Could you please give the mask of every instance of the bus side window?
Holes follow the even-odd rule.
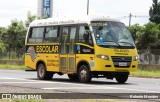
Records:
[[[53,26],[51,27],[46,27],[46,30],[44,38],[44,42],[58,42],[59,40],[58,31],[58,27]]]
[[[91,45],[93,45],[92,37],[91,36],[90,31],[88,26],[80,26],[79,29],[78,41],[79,43],[83,43]]]
[[[43,41],[44,27],[39,27],[35,28],[31,28],[30,35],[29,33],[29,38],[28,42],[30,43],[41,42]]]
[[[62,35],[61,40],[61,54],[67,54],[68,52],[68,47],[70,46],[67,46],[67,43],[69,39],[68,38],[69,31],[69,27],[63,27],[62,29],[62,33],[61,37]]]

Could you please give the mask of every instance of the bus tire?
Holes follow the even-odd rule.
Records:
[[[90,73],[89,69],[87,65],[84,65],[80,66],[80,67],[78,71],[78,73],[79,81],[83,83],[87,83],[91,82],[91,77],[92,79],[91,72]]]
[[[72,81],[79,81],[78,75],[76,74],[68,74],[69,79]]]
[[[37,71],[37,77],[41,80],[51,80],[53,76],[53,73],[51,72],[46,71],[46,68],[44,64],[42,63],[41,62],[38,66]]]
[[[129,74],[117,74],[115,77],[116,81],[120,84],[124,84],[128,79]]]

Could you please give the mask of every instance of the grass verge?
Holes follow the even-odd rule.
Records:
[[[142,70],[138,70],[135,72],[131,72],[131,76],[138,77],[147,77],[156,78],[160,78],[160,71],[154,71]]]
[[[0,102],[46,102],[44,100],[32,99],[26,99],[28,100],[24,99],[16,99],[18,100],[15,99],[11,100],[13,99],[7,100],[8,99],[4,100],[0,100]]]
[[[15,70],[13,69],[18,70],[26,70],[28,68],[23,65],[14,65],[4,64],[6,65],[0,64],[0,69],[10,69]]]

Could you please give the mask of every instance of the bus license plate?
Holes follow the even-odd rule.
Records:
[[[119,62],[119,66],[127,66],[127,63],[125,62]]]

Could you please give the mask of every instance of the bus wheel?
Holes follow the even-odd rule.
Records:
[[[119,74],[115,75],[116,80],[119,84],[123,84],[127,81],[129,74],[125,73],[127,74]]]
[[[72,81],[79,81],[78,75],[76,74],[68,74],[69,79]]]
[[[38,66],[37,71],[37,77],[42,80],[51,80],[53,76],[53,73],[51,72],[46,71],[46,68],[44,64],[42,63],[41,62]]]
[[[83,65],[81,66],[80,67],[78,72],[79,80],[80,82],[85,83],[89,83],[90,82],[92,77],[91,78],[91,74],[88,67],[89,66]]]

